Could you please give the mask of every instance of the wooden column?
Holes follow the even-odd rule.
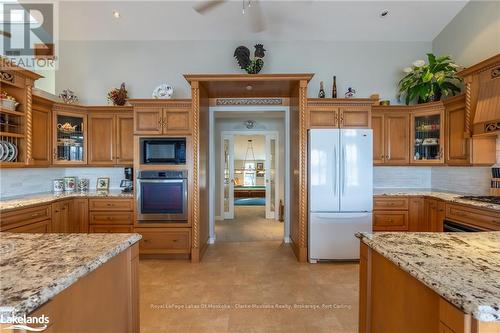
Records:
[[[192,238],[191,261],[194,262],[199,262],[200,258],[199,235],[200,224],[199,213],[200,209],[199,190],[199,156],[200,152],[199,147],[199,137],[200,129],[199,125],[200,111],[200,97],[199,82],[196,81],[191,82],[192,100],[192,117],[193,129],[192,134],[193,158],[192,156],[193,176],[192,209]]]
[[[308,81],[304,80],[301,80],[299,86],[299,144],[300,148],[299,165],[299,195],[300,199],[299,206],[299,228],[300,232],[299,237],[299,245],[298,260],[301,262],[307,262],[307,240],[308,198],[307,192],[308,188],[307,183],[307,114],[307,89]]]

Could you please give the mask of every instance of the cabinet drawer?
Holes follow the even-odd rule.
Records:
[[[374,210],[407,210],[408,208],[408,198],[406,197],[375,197],[374,200]]]
[[[500,231],[500,214],[491,213],[480,209],[470,208],[452,204],[446,204],[446,218],[452,220],[463,222],[467,224],[487,230],[493,230]]]
[[[6,213],[2,213],[0,218],[1,222],[1,230],[12,227],[30,224],[36,222],[46,220],[51,218],[51,205],[41,205],[43,206],[38,206],[12,211]]]
[[[135,232],[139,233],[143,236],[139,243],[140,253],[147,254],[177,253],[190,253],[191,241],[191,229],[181,228],[164,229],[160,230],[152,228],[136,228]]]
[[[373,213],[373,231],[404,231],[408,230],[408,211],[379,211]]]
[[[116,224],[120,225],[128,225],[133,224],[133,219],[134,217],[132,212],[90,212],[90,219],[89,223],[92,225],[97,224],[107,224],[112,225]]]
[[[50,227],[51,221],[49,220],[45,220],[43,221],[37,222],[26,225],[21,226],[5,230],[6,232],[25,233],[49,233],[50,231]]]
[[[133,199],[89,199],[89,207],[90,211],[133,211]]]
[[[132,226],[122,225],[91,225],[89,228],[90,233],[132,233]]]

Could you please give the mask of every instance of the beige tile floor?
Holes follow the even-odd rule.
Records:
[[[235,218],[230,220],[216,221],[215,225],[216,237],[216,241],[238,241],[236,242],[247,241],[274,240],[282,240],[284,233],[284,223],[278,221],[265,218],[265,206],[235,206]]]
[[[187,261],[140,260],[140,295],[141,333],[184,332],[240,332],[244,333],[261,332],[338,332],[346,333],[357,332],[358,300],[358,265],[350,263],[306,264],[297,262],[289,245],[283,244],[279,241],[262,241],[258,242],[220,242],[209,247],[201,263],[193,264]],[[318,305],[320,309],[304,309],[292,308],[301,305]],[[210,305],[229,307],[224,309],[199,308]],[[242,309],[243,305],[252,306],[256,308]],[[274,309],[262,309],[274,305]],[[277,309],[276,304],[281,305],[282,309]],[[324,308],[323,305],[338,308]]]

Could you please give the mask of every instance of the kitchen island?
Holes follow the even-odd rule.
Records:
[[[48,318],[48,321],[27,325],[31,327],[49,326],[44,332],[139,332],[138,299],[138,242],[141,237],[137,234],[26,234],[2,233],[0,239],[0,324],[2,328],[11,326],[14,319],[22,318],[26,316],[30,318]]]
[[[430,333],[483,333],[500,332],[500,232],[458,233],[384,233],[362,233],[357,235],[361,242],[360,277],[360,319],[359,332],[386,333],[394,332],[417,333],[423,332]]]

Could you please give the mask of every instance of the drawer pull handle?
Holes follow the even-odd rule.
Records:
[[[115,205],[111,203],[107,203],[107,206],[110,207],[114,206]]]
[[[30,216],[33,218],[40,216],[40,213],[34,213]]]
[[[459,212],[455,212],[456,215],[460,216],[464,217],[462,216],[466,216],[466,213],[458,211]]]

